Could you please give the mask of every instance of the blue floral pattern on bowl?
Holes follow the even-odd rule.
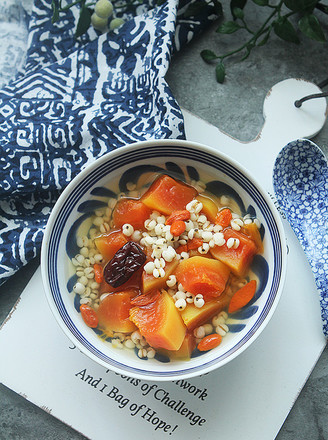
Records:
[[[324,334],[328,337],[328,281],[327,277],[328,271],[328,167],[327,160],[319,148],[313,143],[307,140],[297,140],[285,146],[277,157],[274,169],[273,182],[276,196],[307,257],[314,275],[320,297],[321,313]]]

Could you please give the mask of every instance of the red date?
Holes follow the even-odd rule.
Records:
[[[134,242],[130,241],[124,245],[116,252],[114,256],[107,264],[104,269],[104,280],[113,287],[115,288],[120,286],[126,282],[144,263],[146,259],[146,256],[139,245]]]

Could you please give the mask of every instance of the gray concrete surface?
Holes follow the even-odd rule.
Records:
[[[284,79],[292,77],[301,78],[318,83],[328,77],[327,60],[328,49],[326,44],[321,45],[302,38],[302,44],[298,46],[286,44],[273,37],[265,47],[255,50],[247,60],[241,63],[234,59],[227,62],[227,76],[225,84],[219,86],[214,77],[214,67],[206,65],[199,56],[199,52],[206,48],[222,52],[227,51],[243,40],[243,36],[222,36],[214,33],[215,27],[209,29],[180,53],[173,58],[167,77],[168,82],[179,104],[228,133],[244,141],[254,138],[263,124],[262,105],[267,92],[274,84]],[[328,440],[328,349],[326,348],[290,412],[278,435],[276,440]],[[0,440],[82,440],[84,437],[12,391],[0,385]],[[35,260],[0,288],[0,322],[3,321],[38,265],[39,261]],[[323,130],[313,139],[328,155],[328,122]],[[250,11],[254,25],[262,18],[258,8],[253,7]],[[1,362],[5,362],[5,358],[1,355]],[[326,31],[328,26],[328,19],[326,19]]]

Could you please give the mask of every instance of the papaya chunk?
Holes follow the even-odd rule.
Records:
[[[189,332],[197,327],[204,324],[209,321],[212,317],[227,307],[230,301],[230,297],[224,292],[220,297],[207,302],[201,308],[197,308],[194,304],[189,304],[184,310],[180,312],[183,320]]]
[[[186,328],[178,310],[175,306],[174,302],[168,293],[164,291],[158,297],[155,301],[144,306],[137,306],[130,309],[130,320],[138,327],[140,332],[151,346],[155,348],[161,348],[169,350],[179,350],[184,340],[186,332]]]
[[[215,223],[216,218],[218,211],[218,206],[210,197],[202,195],[200,195],[196,196],[197,200],[201,202],[203,206],[201,213],[205,215],[210,222]]]
[[[218,297],[224,290],[230,274],[230,269],[219,260],[208,258],[201,256],[194,256],[182,261],[181,260],[175,274],[179,283],[181,283],[185,290],[194,294],[194,295],[201,294],[204,296],[205,301],[214,297]]]
[[[157,300],[160,295],[160,292],[157,290],[143,294],[138,295],[131,300],[131,304],[134,306],[144,306],[149,304]]]
[[[260,232],[258,228],[254,222],[248,224],[244,224],[243,228],[243,232],[252,239],[255,243],[257,247],[257,252],[262,254],[263,250],[263,244]]]
[[[128,240],[124,234],[120,231],[115,230],[111,232],[100,235],[95,238],[95,244],[98,250],[107,261],[111,260],[115,254],[122,246],[128,242]]]
[[[196,347],[196,342],[195,338],[191,333],[187,333],[181,346],[178,350],[157,350],[162,354],[167,356],[171,359],[176,360],[189,360],[193,351]]]
[[[112,293],[108,295],[101,301],[97,312],[99,323],[99,328],[108,334],[115,332],[128,333],[133,332],[136,328],[135,324],[129,319],[129,313],[131,306],[131,301],[139,292],[135,289],[130,289],[124,291]]]
[[[170,215],[175,211],[180,210],[184,210],[187,204],[198,194],[196,189],[178,180],[174,179],[167,175],[162,175],[156,179],[140,200],[149,208],[160,212],[166,215]]]
[[[228,248],[226,243],[221,246],[214,246],[210,251],[213,257],[227,265],[235,275],[240,276],[244,276],[247,272],[255,254],[257,253],[257,247],[253,240],[244,234],[231,228],[226,228],[223,232],[224,237],[227,242],[229,238],[237,238],[239,241],[239,246],[235,249],[232,247]]]
[[[169,276],[173,274],[175,270],[179,263],[179,261],[174,259],[172,262],[166,262],[165,269],[165,273],[164,277],[156,278],[151,274],[147,274],[144,270],[142,274],[141,285],[141,290],[143,293],[147,293],[155,289],[159,290],[166,287],[166,281],[168,280]]]
[[[144,223],[149,217],[151,213],[151,209],[139,200],[128,198],[121,198],[116,204],[112,216],[115,228],[121,228],[125,223],[130,224],[136,229],[144,229]]]

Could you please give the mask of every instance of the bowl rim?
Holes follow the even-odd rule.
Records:
[[[285,233],[280,214],[270,196],[257,180],[244,166],[218,149],[194,141],[171,139],[153,139],[155,140],[140,141],[129,144],[107,153],[88,165],[76,175],[62,192],[54,206],[48,220],[41,247],[41,274],[44,289],[49,306],[55,319],[70,341],[74,343],[79,350],[97,363],[117,373],[145,380],[170,381],[195,377],[202,375],[218,368],[233,360],[248,348],[259,336],[267,325],[275,311],[282,295],[286,275],[287,257],[287,250]],[[48,244],[53,225],[62,206],[70,192],[79,185],[84,178],[101,165],[112,159],[142,147],[149,148],[155,146],[162,146],[187,147],[213,155],[233,166],[251,182],[269,207],[279,233],[279,241],[281,245],[281,271],[275,297],[268,312],[259,326],[246,342],[228,356],[220,361],[208,363],[204,368],[199,367],[196,371],[190,371],[180,370],[177,374],[161,375],[155,371],[146,374],[133,367],[125,369],[111,365],[97,356],[81,343],[64,323],[56,305],[53,297],[48,277]]]

